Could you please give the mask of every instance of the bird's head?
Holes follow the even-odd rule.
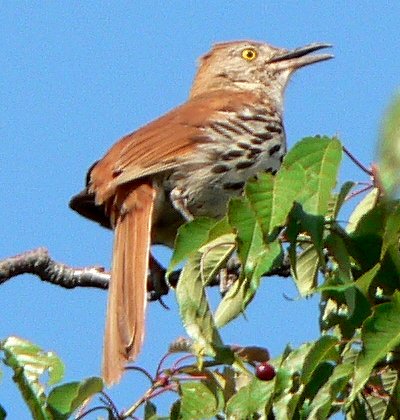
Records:
[[[315,63],[333,58],[330,54],[309,55],[314,52],[332,46],[324,43],[315,43],[292,50],[274,47],[265,43],[250,41],[237,41],[216,44],[211,50],[201,58],[199,67],[191,93],[191,97],[213,90],[247,90],[263,92],[271,96],[277,95],[281,98],[291,75],[299,68]]]

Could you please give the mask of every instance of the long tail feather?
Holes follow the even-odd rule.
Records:
[[[125,365],[129,360],[135,359],[141,349],[144,337],[147,284],[152,218],[156,192],[151,184],[144,182],[129,187],[129,191],[121,192],[122,204],[118,205],[119,211],[115,216],[115,232],[111,279],[109,290],[104,344],[103,363],[103,378],[109,386],[119,381],[123,373]]]

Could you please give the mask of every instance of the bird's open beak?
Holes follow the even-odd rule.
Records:
[[[326,48],[332,47],[332,45],[324,43],[314,43],[309,45],[291,50],[282,50],[278,52],[275,56],[268,60],[267,64],[272,64],[279,69],[292,69],[294,70],[307,65],[322,61],[328,60],[334,57],[333,55],[329,54],[309,55],[310,53]]]

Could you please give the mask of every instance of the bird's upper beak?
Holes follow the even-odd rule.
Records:
[[[333,55],[329,54],[309,55],[310,53],[326,48],[332,47],[332,45],[324,43],[314,43],[306,46],[297,48],[292,50],[279,50],[272,58],[267,61],[267,64],[273,64],[274,67],[278,69],[290,69],[295,70],[301,67],[318,62],[328,60],[334,57]]]

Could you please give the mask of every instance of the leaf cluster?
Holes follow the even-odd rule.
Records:
[[[12,336],[0,343],[0,349],[4,355],[4,363],[14,371],[13,379],[19,389],[26,404],[35,420],[62,420],[70,418],[71,414],[89,398],[103,389],[103,382],[101,378],[91,377],[79,382],[71,382],[53,386],[61,381],[64,375],[64,364],[54,352],[46,352],[36,345],[26,340]],[[0,404],[0,419],[6,418],[6,411]],[[48,380],[44,383],[43,378],[44,373],[48,375]]]

